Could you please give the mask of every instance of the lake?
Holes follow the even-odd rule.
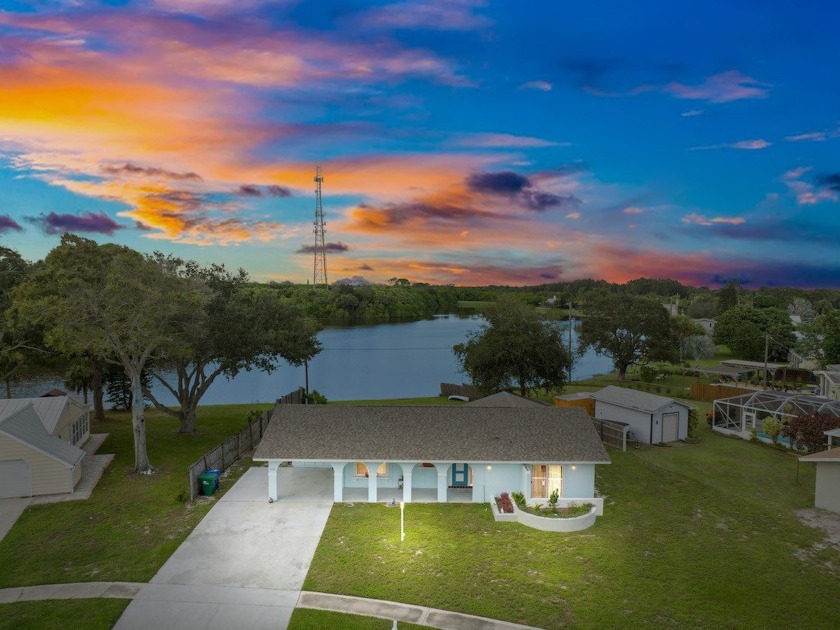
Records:
[[[451,346],[465,341],[469,332],[480,327],[483,321],[479,316],[463,317],[454,314],[437,316],[430,319],[410,322],[325,328],[319,335],[323,348],[322,352],[309,363],[310,389],[316,389],[330,400],[378,399],[437,396],[441,382],[461,383],[470,379],[460,372]],[[241,373],[231,381],[219,376],[202,399],[202,404],[248,403],[272,401],[304,383],[304,369],[283,364],[271,374],[254,371]],[[611,360],[590,351],[575,360],[574,379],[581,379],[612,370]],[[34,377],[13,385],[13,396],[38,395],[50,387],[64,388],[59,378]],[[172,397],[158,384],[152,391],[164,401],[172,402]],[[573,344],[577,345],[577,333],[572,331]],[[557,324],[568,331],[566,321]]]

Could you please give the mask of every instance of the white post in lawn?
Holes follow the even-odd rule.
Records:
[[[343,502],[344,470],[347,462],[334,462],[331,464],[334,471],[334,502],[338,503]]]
[[[368,502],[375,503],[377,500],[377,490],[378,476],[377,471],[380,464],[379,462],[364,462],[368,470]]]
[[[269,499],[276,502],[278,498],[278,476],[279,462],[275,461],[270,461],[268,465],[268,489]]]
[[[403,502],[411,502],[412,498],[412,475],[415,464],[414,462],[400,463],[403,473]]]
[[[435,464],[438,473],[437,494],[437,502],[446,502],[447,498],[448,482],[449,464],[444,464]]]

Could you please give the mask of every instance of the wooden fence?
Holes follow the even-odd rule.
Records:
[[[454,395],[464,396],[472,400],[478,398],[479,394],[477,390],[474,386],[467,384],[462,384],[460,385],[448,383],[441,383],[440,386],[441,396],[447,397]]]
[[[261,414],[244,429],[238,433],[232,436],[204,455],[188,467],[188,473],[191,502],[201,493],[199,476],[209,469],[219,469],[224,472],[235,462],[258,445],[271,419],[274,409]],[[303,404],[304,400],[302,387],[288,394],[277,400],[277,404]]]
[[[607,420],[592,418],[593,423],[604,444],[610,446],[626,451],[627,437],[629,426]]]
[[[716,400],[740,395],[752,393],[756,390],[752,390],[731,386],[699,382],[695,382],[690,385],[691,399],[709,402]]]

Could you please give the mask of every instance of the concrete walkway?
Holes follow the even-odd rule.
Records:
[[[298,608],[305,608],[350,613],[421,625],[444,630],[540,630],[533,627],[481,617],[420,606],[380,600],[340,595],[302,591],[298,601]]]
[[[286,468],[280,471],[280,498],[273,504],[267,501],[267,467],[250,469],[218,502],[152,579],[149,585],[140,590],[115,626],[115,630],[156,630],[252,628],[278,630],[286,628],[331,508],[332,483],[323,470]]]
[[[112,598],[131,599],[146,585],[142,583],[120,582],[85,582],[77,583],[42,585],[0,589],[0,604],[22,601],[29,601],[59,599]]]
[[[31,499],[27,498],[12,498],[0,499],[0,542],[10,530],[28,505]]]

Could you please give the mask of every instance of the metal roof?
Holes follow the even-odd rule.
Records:
[[[653,413],[666,406],[673,404],[677,404],[690,409],[690,405],[669,398],[635,390],[610,385],[592,394],[592,398],[598,401],[648,413]]]
[[[70,404],[78,409],[78,415],[82,415],[86,408],[72,397],[66,396],[56,396],[32,398],[0,399],[0,422],[28,405],[32,405],[40,418],[44,427],[49,434],[53,434],[65,409]]]
[[[85,455],[84,451],[48,433],[43,424],[33,405],[29,404],[11,415],[0,421],[0,433],[25,445],[69,467],[75,466]]]
[[[417,406],[371,406],[281,405],[276,408],[271,421],[254,455],[255,460],[421,461],[478,462],[609,463],[610,459],[589,417],[582,408],[546,406],[521,407]]]

